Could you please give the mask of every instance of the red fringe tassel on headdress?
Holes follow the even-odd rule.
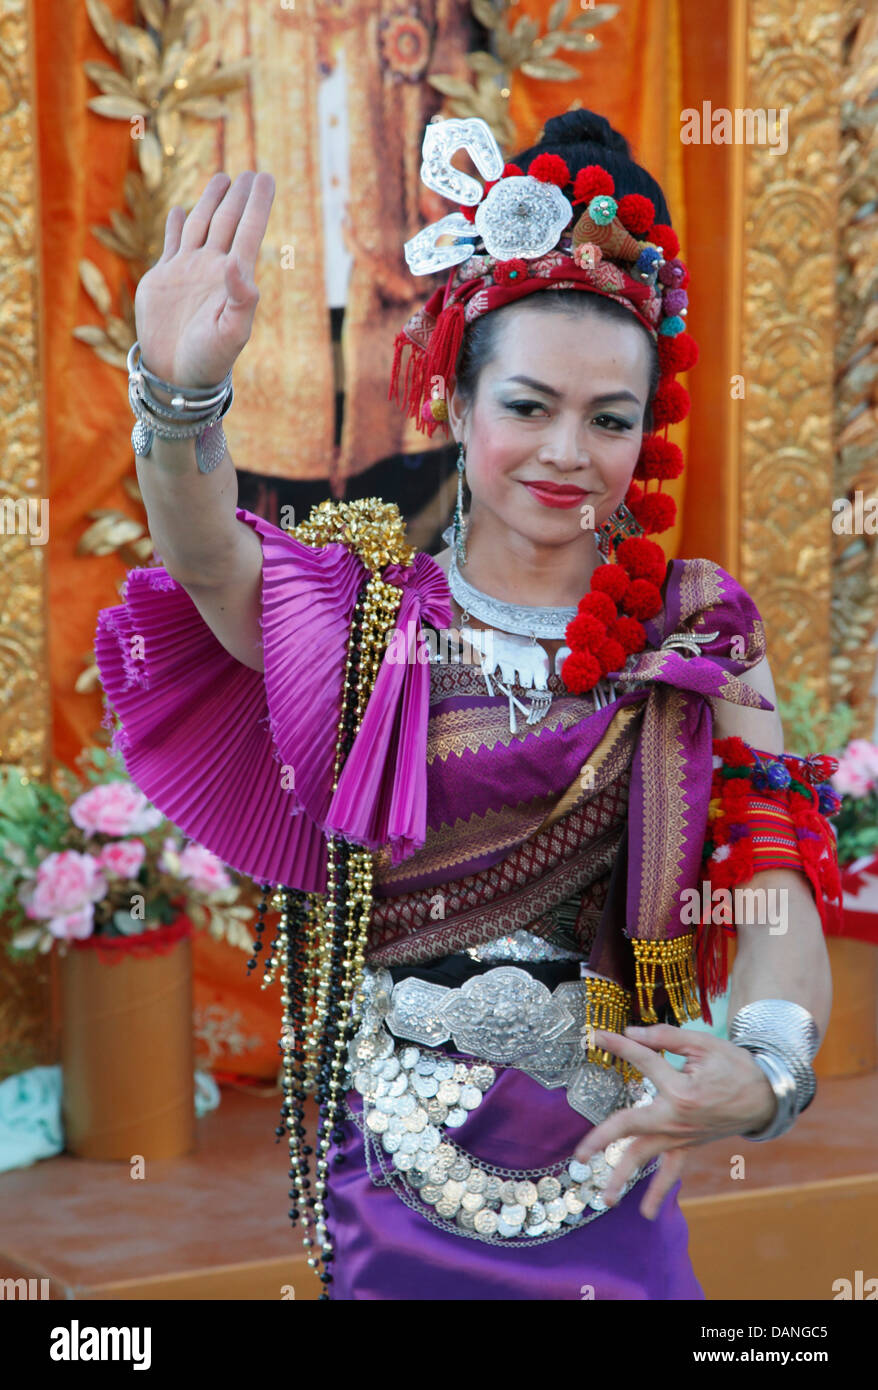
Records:
[[[394,397],[403,410],[406,417],[414,419],[419,430],[431,436],[439,421],[426,421],[421,413],[423,405],[431,396],[433,384],[438,379],[440,397],[447,401],[465,331],[465,307],[460,301],[454,301],[441,311],[437,319],[426,351],[411,339],[403,328],[396,336],[388,400]],[[407,346],[411,350],[407,359],[403,390],[403,401],[400,402],[398,390],[402,353]]]

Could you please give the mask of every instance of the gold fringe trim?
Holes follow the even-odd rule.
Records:
[[[618,1070],[626,1082],[641,1079],[641,1073],[633,1064],[606,1049],[598,1047],[593,1041],[593,1031],[598,1028],[622,1034],[626,1025],[630,1022],[633,996],[630,991],[610,980],[586,976],[586,1023],[583,1030],[583,1048],[588,1062]]]
[[[659,1021],[654,1006],[654,994],[657,986],[657,972],[661,966],[661,979],[658,983],[666,989],[678,1025],[702,1017],[697,992],[697,980],[695,960],[695,933],[689,933],[670,940],[648,940],[636,939],[632,941],[635,959],[638,1008],[643,1023],[655,1023]]]

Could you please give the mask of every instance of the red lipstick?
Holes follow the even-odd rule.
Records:
[[[561,485],[544,481],[529,482],[523,479],[523,484],[533,496],[544,506],[569,509],[582,504],[590,494],[583,489],[569,484]]]

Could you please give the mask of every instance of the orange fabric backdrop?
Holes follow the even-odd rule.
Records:
[[[116,557],[77,556],[75,549],[91,508],[132,508],[119,480],[134,471],[129,435],[132,424],[124,375],[71,336],[75,324],[95,321],[95,310],[78,281],[78,261],[85,255],[99,265],[114,295],[126,269],[91,234],[93,224],[108,224],[110,213],[121,205],[122,181],[132,158],[127,124],[91,113],[85,104],[97,91],[82,71],[84,61],[108,61],[108,54],[92,30],[85,8],[59,0],[43,0],[35,9],[39,117],[46,430],[52,521],[49,549],[50,597],[49,636],[56,756],[69,762],[94,735],[102,714],[100,693],[77,695],[73,684],[90,656],[98,608],[114,603],[124,575]],[[685,169],[679,139],[679,109],[708,97],[723,105],[726,91],[725,0],[708,8],[687,0],[629,0],[614,19],[596,29],[602,46],[598,54],[558,53],[583,71],[583,82],[549,83],[517,76],[511,93],[512,111],[523,145],[534,139],[547,117],[578,101],[601,111],[631,139],[634,154],[664,187],[693,277],[692,330],[702,347],[702,361],[689,379],[694,411],[674,435],[686,446],[687,468],[682,479],[672,484],[684,523],[660,538],[669,554],[709,554],[724,563],[709,513],[718,491],[717,384],[722,372],[722,335],[707,336],[706,325],[725,316],[721,277],[714,268],[722,251],[728,147],[687,147]],[[128,23],[137,19],[133,0],[109,0],[111,13]],[[520,9],[545,23],[551,0],[521,0]],[[684,493],[699,500],[697,510],[681,507]],[[699,195],[709,186],[710,200]]]
[[[78,262],[84,255],[99,265],[115,297],[126,269],[90,232],[94,224],[108,224],[111,211],[122,206],[122,183],[133,158],[127,124],[91,113],[85,104],[98,91],[83,72],[84,61],[113,61],[93,31],[84,5],[62,0],[40,0],[32,6],[36,41],[41,204],[45,408],[52,523],[49,546],[49,640],[55,756],[70,764],[83,745],[93,741],[102,716],[101,694],[77,695],[73,684],[90,658],[98,609],[115,603],[124,574],[116,557],[77,556],[76,546],[93,508],[133,509],[120,480],[134,472],[126,378],[71,335],[76,324],[95,321],[95,309],[79,283]],[[721,271],[727,211],[728,151],[715,146],[689,147],[684,165],[679,137],[679,110],[709,97],[717,106],[726,102],[726,0],[707,7],[690,0],[627,0],[614,20],[597,28],[602,47],[596,56],[567,51],[556,55],[582,68],[582,82],[552,83],[517,77],[510,97],[522,147],[533,141],[547,118],[577,102],[602,112],[631,139],[634,154],[662,183],[691,270],[694,304],[690,325],[702,348],[702,362],[691,376],[693,415],[673,434],[686,448],[687,468],[682,479],[670,485],[681,507],[679,525],[661,538],[668,554],[705,554],[726,564],[716,514],[724,461],[717,451],[717,418],[727,391],[716,389],[727,371],[722,334],[705,331],[727,313]],[[205,946],[195,1001],[207,1007],[222,998],[231,1014],[240,1006],[247,1034],[261,1034],[262,1045],[248,1056],[254,1074],[272,1076],[276,1066],[276,1003],[244,979],[242,952],[213,942]],[[111,13],[128,23],[138,22],[133,0],[107,0]],[[521,0],[520,11],[546,21],[551,0]],[[234,1057],[221,1056],[214,1065],[234,1069]]]

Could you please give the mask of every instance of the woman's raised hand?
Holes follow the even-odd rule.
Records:
[[[187,217],[181,206],[171,207],[166,220],[164,249],[160,258],[139,281],[135,297],[136,328],[144,365],[152,372],[177,386],[205,387],[219,384],[231,368],[250,335],[259,294],[254,281],[255,267],[275,193],[275,182],[271,174],[246,171],[233,181],[222,171],[212,177]]]

